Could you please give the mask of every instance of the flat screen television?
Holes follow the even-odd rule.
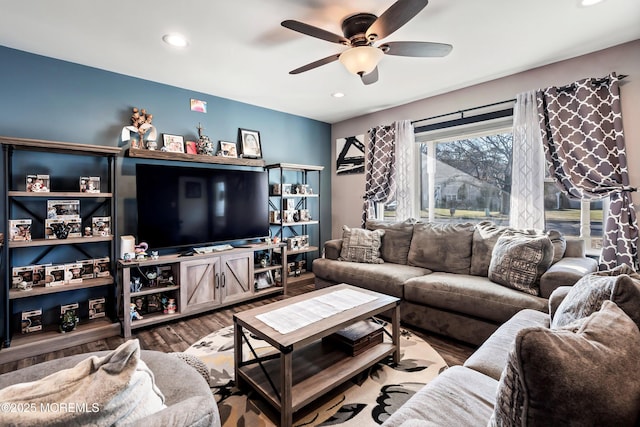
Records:
[[[138,227],[138,241],[148,242],[150,249],[197,247],[242,240],[262,238],[269,236],[268,209],[268,177],[266,171],[237,170],[159,165],[151,164],[136,164],[136,180]]]

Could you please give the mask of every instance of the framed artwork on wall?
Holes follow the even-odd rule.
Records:
[[[262,158],[260,135],[259,131],[244,129],[240,128],[239,131],[239,140],[241,152],[244,158]]]
[[[356,174],[360,174],[364,173],[364,154],[365,150],[364,139],[364,135],[357,135],[344,138],[338,138],[336,141],[336,163],[337,175]]]

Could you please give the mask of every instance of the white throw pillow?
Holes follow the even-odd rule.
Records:
[[[92,356],[82,361],[72,368],[61,370],[37,381],[12,385],[0,390],[0,401],[9,408],[15,407],[16,411],[0,411],[0,425],[42,426],[41,425],[85,426],[110,426],[116,424],[134,422],[165,408],[163,395],[155,384],[153,373],[140,358],[139,340],[131,340],[122,344],[115,350],[102,357]]]

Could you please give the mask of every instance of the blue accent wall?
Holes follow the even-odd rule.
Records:
[[[160,142],[162,133],[182,135],[188,140],[197,140],[197,127],[200,122],[204,128],[204,134],[217,144],[218,140],[237,141],[238,128],[259,130],[261,138],[263,157],[267,164],[284,162],[326,166],[322,175],[321,192],[322,208],[320,214],[322,229],[321,243],[330,238],[331,204],[330,186],[331,124],[219,97],[59,60],[0,46],[0,135],[6,136],[111,146],[127,146],[120,139],[122,127],[129,125],[132,107],[144,108],[153,115],[153,125],[157,128]],[[119,234],[135,234],[135,182],[134,175],[136,159],[121,156],[118,162],[117,173],[119,198],[118,217]],[[208,109],[206,114],[190,111],[190,98],[206,101]],[[5,218],[1,218],[0,231],[4,231]],[[5,186],[4,181],[0,187],[0,194]]]

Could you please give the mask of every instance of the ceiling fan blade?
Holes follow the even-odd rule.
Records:
[[[404,42],[389,42],[378,47],[388,55],[415,57],[442,57],[448,55],[452,49],[452,45],[442,43],[422,42]]]
[[[303,66],[293,70],[288,73],[290,74],[299,74],[321,66],[330,63],[339,59],[340,54],[335,54],[319,60],[315,61]]]
[[[374,70],[367,74],[362,75],[361,77],[362,81],[365,85],[369,85],[374,83],[378,81],[378,69],[377,66]]]
[[[293,20],[285,20],[280,24],[284,27],[301,33],[306,35],[324,40],[331,42],[340,44],[349,45],[349,40],[342,36],[333,33],[308,24]]]
[[[428,4],[428,0],[398,0],[379,16],[373,24],[366,30],[366,35],[369,40],[380,39],[384,38],[396,31],[410,20],[422,10]]]

